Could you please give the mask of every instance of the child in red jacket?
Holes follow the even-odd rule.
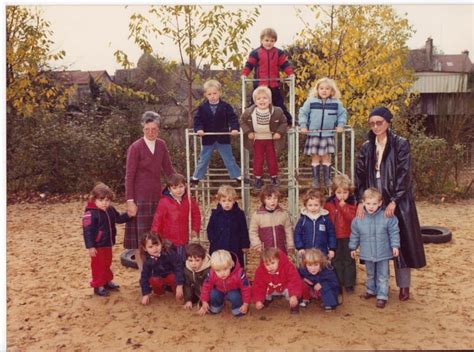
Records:
[[[302,282],[295,266],[291,263],[286,255],[278,248],[271,247],[265,249],[262,253],[260,265],[257,268],[255,273],[252,291],[256,309],[260,310],[264,307],[268,306],[272,301],[274,296],[284,296],[289,302],[291,314],[299,314],[299,308],[298,303],[302,293]]]
[[[231,305],[232,314],[237,317],[244,315],[248,312],[248,308],[251,298],[251,290],[249,282],[243,269],[242,269],[236,256],[225,250],[217,250],[211,254],[211,269],[203,284],[201,291],[201,298],[202,306],[199,311],[199,315],[204,315],[208,312],[215,314],[221,312],[224,306],[224,300],[230,301]]]
[[[325,207],[329,212],[329,217],[335,228],[337,245],[335,256],[332,263],[338,278],[341,288],[344,287],[347,293],[353,293],[356,279],[356,268],[355,261],[351,256],[350,250],[348,246],[351,232],[351,224],[356,214],[357,207],[355,199],[353,195],[354,188],[348,176],[344,175],[336,175],[333,179],[332,188],[334,195],[329,198],[326,202]]]
[[[159,235],[163,239],[169,240],[177,249],[178,254],[182,258],[183,262],[186,260],[185,251],[185,246],[189,241],[189,208],[191,205],[191,233],[192,237],[198,237],[201,224],[201,217],[199,207],[196,201],[192,198],[188,197],[186,193],[186,181],[183,175],[175,174],[168,178],[167,186],[162,193],[163,195],[160,200],[156,209],[152,224],[151,231]]]

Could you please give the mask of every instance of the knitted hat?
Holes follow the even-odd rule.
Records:
[[[383,118],[389,123],[390,123],[393,117],[393,116],[389,109],[385,107],[377,107],[373,109],[369,116],[369,118],[373,116],[379,116]]]

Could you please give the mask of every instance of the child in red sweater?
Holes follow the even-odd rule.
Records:
[[[354,188],[348,176],[344,175],[336,175],[333,179],[332,188],[334,195],[327,199],[325,207],[329,212],[329,217],[335,228],[337,245],[335,256],[332,261],[333,266],[337,275],[341,288],[344,287],[347,293],[353,293],[356,279],[356,268],[355,261],[351,256],[350,250],[348,246],[351,232],[351,224],[356,214],[357,206],[353,193]]]
[[[186,260],[185,251],[185,246],[189,241],[189,207],[191,207],[191,237],[198,237],[201,224],[201,217],[199,207],[196,201],[192,198],[188,197],[186,193],[186,181],[183,175],[175,174],[168,178],[167,187],[163,190],[161,198],[156,209],[152,224],[151,231],[159,235],[163,239],[169,240],[177,249],[178,254],[182,258],[183,262]]]
[[[298,303],[302,293],[302,282],[295,266],[291,263],[286,255],[280,249],[273,247],[264,249],[262,253],[260,265],[257,268],[255,273],[252,291],[256,309],[259,310],[269,305],[272,301],[274,296],[284,296],[289,302],[291,314],[299,314],[299,308]]]

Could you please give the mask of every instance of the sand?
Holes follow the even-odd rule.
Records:
[[[267,309],[258,312],[252,307],[248,316],[234,319],[228,309],[219,315],[200,317],[195,312],[185,311],[170,293],[160,298],[155,297],[149,306],[141,306],[137,271],[120,265],[120,255],[123,250],[123,225],[118,225],[118,242],[114,249],[113,271],[121,289],[107,298],[94,296],[89,285],[89,259],[83,243],[81,223],[84,202],[19,204],[7,206],[7,345],[9,351],[175,351],[214,351],[231,350],[262,351],[357,349],[465,349],[474,347],[474,263],[473,250],[474,200],[437,204],[418,202],[421,224],[447,226],[453,233],[453,239],[450,243],[425,245],[428,264],[425,268],[413,272],[413,281],[410,301],[400,303],[392,272],[389,301],[385,309],[376,309],[374,300],[363,300],[358,296],[364,292],[365,273],[362,266],[358,266],[358,277],[355,295],[344,295],[344,302],[336,311],[324,312],[315,304],[311,304],[298,315],[290,315],[286,302],[282,300],[274,303]],[[123,210],[125,205],[121,204],[117,207]]]

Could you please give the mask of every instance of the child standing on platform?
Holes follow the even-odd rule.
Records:
[[[242,77],[247,77],[254,69],[254,78],[259,80],[254,83],[254,89],[258,86],[268,86],[271,91],[270,98],[273,106],[280,107],[284,113],[288,125],[292,125],[292,116],[288,111],[284,103],[284,98],[281,93],[279,86],[279,72],[282,71],[289,77],[294,77],[293,69],[287,58],[283,50],[279,49],[274,46],[277,39],[277,34],[275,30],[271,28],[266,28],[261,31],[260,36],[261,46],[250,53],[242,73]],[[253,100],[255,103],[255,96]]]
[[[240,128],[237,115],[231,105],[221,99],[222,89],[221,84],[215,80],[209,80],[204,83],[204,95],[206,99],[198,108],[194,117],[194,130],[198,136],[202,136],[202,147],[197,165],[194,173],[191,179],[192,183],[197,184],[206,174],[213,151],[217,149],[222,158],[231,178],[241,180],[241,171],[232,153],[229,134],[219,135],[205,135],[206,132],[226,133],[230,132],[232,136],[238,136]]]
[[[313,188],[320,188],[320,180],[321,168],[323,175],[324,183],[327,188],[331,186],[330,168],[331,166],[331,154],[335,154],[335,147],[334,130],[339,133],[343,132],[347,119],[347,111],[339,100],[341,95],[336,85],[335,81],[329,78],[321,78],[316,83],[315,87],[310,91],[309,96],[299,111],[299,124],[301,133],[307,133],[307,137],[304,148],[304,154],[311,155],[312,159]]]
[[[252,216],[250,223],[249,232],[251,247],[261,252],[264,248],[275,247],[281,249],[286,255],[289,252],[294,252],[293,230],[289,213],[279,206],[280,194],[276,186],[269,185],[265,185],[260,193],[261,206],[255,212]]]
[[[109,290],[116,290],[120,287],[112,281],[113,275],[111,270],[112,258],[112,248],[116,241],[116,223],[124,223],[131,220],[127,213],[119,214],[115,208],[109,204],[114,197],[114,194],[110,188],[103,183],[97,183],[92,190],[82,220],[84,241],[91,260],[91,265],[92,279],[90,284],[93,288],[94,294],[101,296],[109,296]]]
[[[356,255],[356,250],[360,245],[360,259],[365,260],[366,274],[366,292],[362,298],[369,299],[376,296],[376,308],[384,308],[388,299],[389,283],[389,259],[399,256],[400,240],[397,216],[390,217],[386,217],[382,208],[382,194],[375,188],[370,188],[364,191],[362,199],[365,212],[363,219],[357,217],[352,221],[349,245],[353,259]]]
[[[223,249],[236,254],[242,267],[245,267],[244,254],[250,246],[247,224],[245,214],[240,208],[237,202],[237,194],[234,188],[228,185],[223,185],[218,189],[217,196],[218,203],[217,208],[212,210],[207,229],[208,238],[210,242],[210,246],[209,253],[212,254],[215,250]]]
[[[253,171],[255,179],[255,188],[258,192],[263,185],[262,177],[263,175],[263,166],[265,159],[267,164],[270,177],[273,185],[278,185],[278,172],[279,172],[277,155],[276,151],[282,150],[285,146],[285,138],[287,129],[287,125],[281,108],[271,106],[271,92],[269,88],[262,86],[254,90],[253,95],[255,104],[245,110],[241,118],[241,124],[242,130],[245,136],[244,142],[246,149],[253,151]]]
[[[152,233],[144,233],[141,243],[141,254],[143,262],[143,268],[141,272],[140,283],[142,294],[141,303],[145,305],[149,303],[152,291],[157,295],[161,295],[165,293],[165,286],[170,287],[177,299],[183,298],[183,286],[184,282],[183,269],[183,264],[174,247],[169,241],[163,241],[156,235]]]
[[[336,308],[338,304],[338,296],[340,288],[336,274],[331,270],[328,264],[327,259],[323,252],[318,249],[311,248],[305,251],[303,259],[303,267],[299,268],[298,270],[303,280],[303,300],[299,306],[306,307],[311,298],[322,299],[321,307],[326,310],[332,310]]]
[[[191,206],[191,236],[197,238],[200,230],[201,222],[201,217],[199,207],[194,198],[191,198],[191,203],[186,192],[186,180],[183,175],[178,174],[174,174],[168,178],[167,187],[163,190],[162,195],[156,209],[152,224],[151,231],[159,235],[163,239],[169,240],[172,244],[176,246],[177,252],[184,262],[186,259],[184,251],[184,247],[189,241],[189,211]]]
[[[351,224],[356,214],[357,208],[355,198],[353,194],[354,188],[349,178],[345,175],[336,175],[333,179],[332,188],[334,195],[328,198],[324,207],[329,211],[329,217],[335,228],[337,245],[335,255],[332,264],[338,277],[341,288],[344,287],[347,293],[353,293],[356,280],[356,269],[355,260],[352,258],[349,247],[349,239],[351,231]]]
[[[308,190],[303,198],[304,208],[301,212],[301,216],[296,225],[294,233],[294,242],[299,254],[304,255],[305,251],[310,248],[316,248],[321,250],[324,254],[328,256],[330,261],[334,257],[337,244],[333,225],[328,216],[329,212],[323,208],[324,204],[324,195],[318,190]]]

